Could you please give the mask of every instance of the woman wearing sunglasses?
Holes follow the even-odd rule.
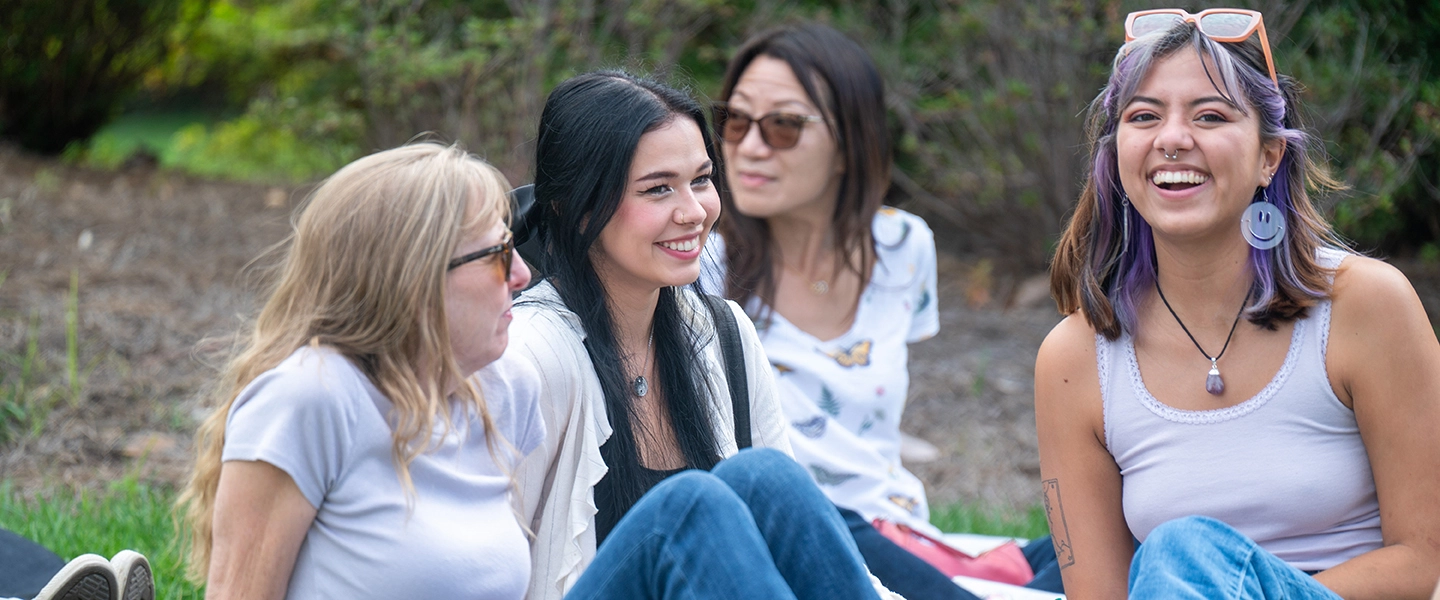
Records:
[[[908,388],[908,345],[937,333],[935,248],[932,233],[920,217],[881,205],[890,183],[891,152],[880,75],[866,51],[844,35],[824,25],[806,24],[765,31],[746,42],[729,64],[715,112],[731,192],[710,253],[703,287],[737,301],[755,321],[774,373],[793,454],[843,513],[870,568],[888,587],[910,598],[973,598],[940,573],[879,534],[869,523],[878,517],[932,534],[924,485],[901,465],[899,426]]]
[[[684,511],[714,503],[744,506],[742,515],[711,527],[676,556],[657,556],[657,569],[690,577],[733,578],[752,592],[701,594],[713,598],[876,598],[877,592],[839,515],[788,454],[789,449],[769,367],[751,324],[732,302],[712,313],[699,295],[687,288],[699,276],[701,251],[720,210],[723,184],[716,179],[719,157],[699,105],[678,90],[619,72],[596,72],[566,80],[551,92],[541,115],[535,167],[534,202],[528,214],[548,278],[522,295],[516,306],[515,349],[539,370],[542,414],[551,436],[519,469],[521,515],[535,534],[530,600],[554,599],[594,578],[614,579],[609,560],[642,538],[665,535],[694,518],[664,513],[666,508]],[[744,362],[732,373],[724,360],[716,322],[734,319]],[[677,502],[666,498],[706,481],[721,494],[698,501]],[[730,385],[742,386],[748,402],[737,412]],[[769,550],[745,545],[762,538]],[[741,451],[745,436],[758,448]]]
[[[1336,185],[1310,156],[1321,144],[1300,127],[1297,82],[1275,73],[1260,13],[1217,8],[1192,15],[1177,9],[1132,13],[1108,83],[1092,105],[1089,129],[1094,166],[1052,265],[1052,293],[1068,316],[1043,343],[1036,366],[1036,406],[1046,507],[1070,598],[1139,598],[1426,598],[1440,574],[1440,442],[1432,434],[1440,415],[1440,348],[1416,294],[1401,273],[1383,263],[1348,252],[1319,214],[1309,194]]]
[[[507,498],[514,464],[545,437],[534,399],[534,371],[521,361],[504,359],[512,293],[528,284],[529,270],[513,254],[506,227],[508,186],[498,171],[456,147],[419,143],[369,155],[337,171],[313,193],[297,220],[271,293],[217,387],[217,407],[198,432],[196,471],[180,503],[188,513],[191,575],[206,583],[209,598],[367,598],[446,597],[519,598],[524,592],[529,565],[526,540]]]

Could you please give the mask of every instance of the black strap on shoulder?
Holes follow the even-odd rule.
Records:
[[[748,380],[736,317],[724,299],[710,294],[700,295],[710,312],[720,344],[725,367],[725,371],[731,398],[735,425],[735,440],[739,450],[752,446],[750,420],[750,407],[748,395]]]

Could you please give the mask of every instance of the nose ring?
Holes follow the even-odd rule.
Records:
[[[1173,154],[1169,153],[1162,152],[1166,159],[1171,160],[1177,160],[1179,156],[1179,152],[1177,148]]]

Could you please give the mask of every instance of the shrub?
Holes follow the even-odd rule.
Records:
[[[0,109],[0,134],[16,139],[24,148],[51,154],[61,152],[69,142],[89,138],[112,117],[128,93],[136,87],[146,70],[163,60],[168,36],[180,17],[182,0],[81,0],[58,2],[25,0],[0,4]]]

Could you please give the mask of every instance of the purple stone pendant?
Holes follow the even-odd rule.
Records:
[[[1221,395],[1224,391],[1224,384],[1218,369],[1216,362],[1217,359],[1212,359],[1212,366],[1207,375],[1206,380],[1206,391],[1212,395]]]

